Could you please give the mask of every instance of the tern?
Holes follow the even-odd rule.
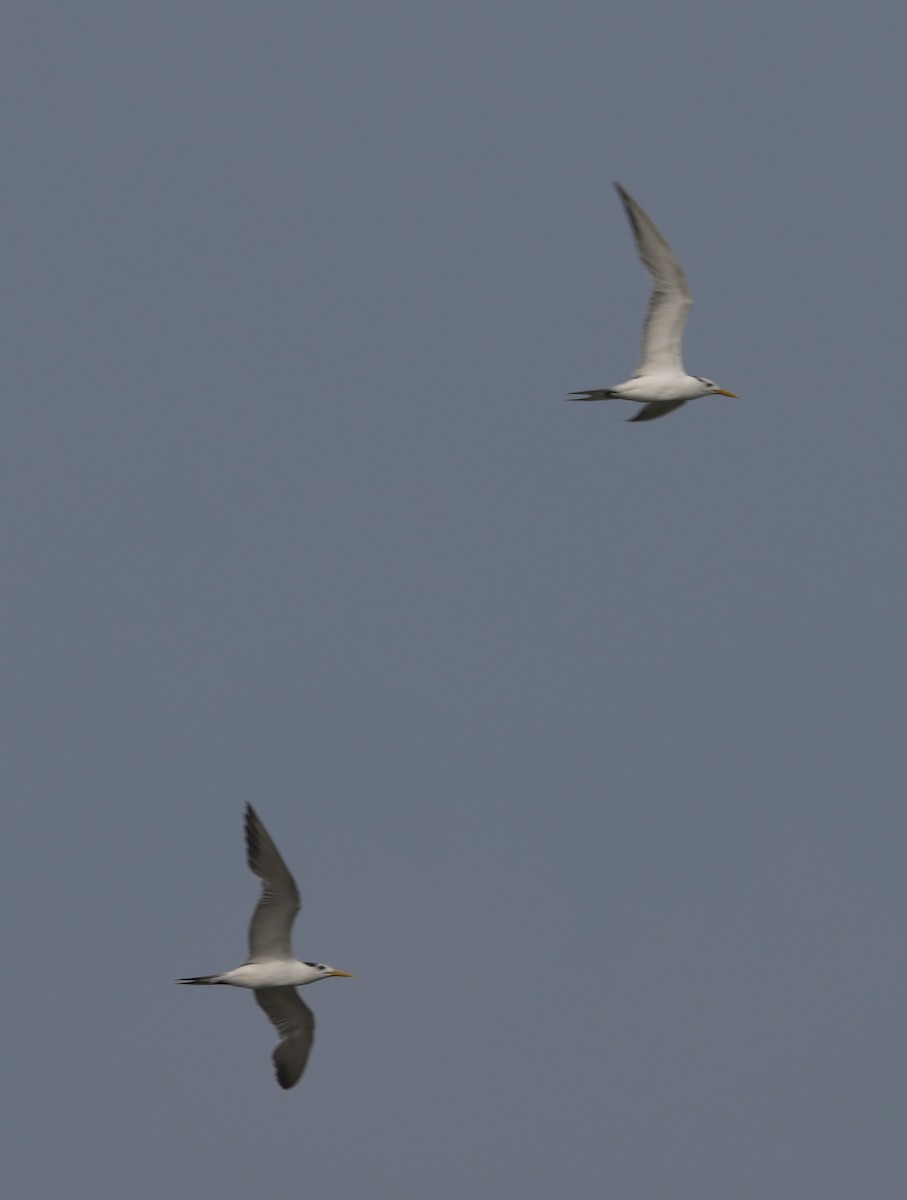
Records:
[[[571,393],[567,399],[594,401],[616,398],[642,402],[643,407],[629,420],[635,422],[651,420],[668,414],[692,399],[709,394],[738,398],[735,394],[720,387],[708,378],[686,374],[682,361],[682,338],[693,299],[681,265],[657,227],[635,199],[619,183],[615,187],[627,213],[640,257],[653,282],[642,338],[642,359],[634,375],[627,381],[613,387]]]
[[[279,1033],[280,1039],[272,1054],[278,1082],[284,1090],[293,1087],[303,1074],[314,1038],[314,1014],[297,994],[296,987],[332,976],[352,978],[349,973],[320,963],[302,962],[293,957],[290,938],[291,928],[302,903],[297,886],[277,848],[251,805],[247,804],[245,812],[245,835],[248,866],[262,882],[262,891],[249,925],[249,957],[246,963],[224,973],[177,980],[180,984],[203,985],[228,985],[252,989],[257,1002]]]

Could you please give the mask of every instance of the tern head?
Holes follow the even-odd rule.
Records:
[[[306,962],[305,965],[311,968],[314,974],[312,981],[333,976],[348,978],[355,977],[349,973],[324,964]]]
[[[696,377],[705,389],[704,394],[716,394],[726,396],[732,398],[739,398],[736,394],[726,390],[718,386],[712,381],[703,377]]]

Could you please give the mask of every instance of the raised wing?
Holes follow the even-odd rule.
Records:
[[[273,1051],[272,1056],[278,1082],[282,1088],[288,1089],[296,1084],[304,1071],[314,1039],[314,1016],[310,1008],[302,1001],[294,987],[279,987],[258,989],[254,991],[255,999],[279,1033],[281,1039]]]
[[[245,829],[248,864],[253,873],[262,880],[262,892],[253,914],[249,928],[249,962],[255,962],[292,958],[290,935],[293,922],[301,906],[300,896],[295,882],[275,845],[251,805],[246,804]]]
[[[616,183],[615,187],[622,201],[633,231],[639,255],[652,280],[653,285],[643,329],[641,360],[636,375],[683,372],[682,355],[682,340],[692,298],[682,267],[668,244],[651,219],[632,196]]]

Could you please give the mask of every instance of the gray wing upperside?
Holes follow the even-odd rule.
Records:
[[[254,993],[256,1001],[278,1031],[280,1039],[272,1054],[278,1083],[284,1090],[293,1087],[303,1074],[314,1039],[314,1016],[310,1008],[302,1001],[294,987],[280,987],[256,989]]]
[[[614,183],[633,231],[639,256],[652,280],[652,288],[643,329],[641,360],[636,375],[682,371],[682,340],[687,319],[692,303],[692,296],[682,267],[669,245],[651,219],[634,198],[620,184]]]
[[[299,893],[295,882],[273,841],[251,805],[246,804],[245,829],[248,866],[262,882],[262,891],[249,925],[249,962],[292,958],[291,941],[291,928],[301,905]]]

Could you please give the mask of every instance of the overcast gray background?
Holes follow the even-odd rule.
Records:
[[[907,1185],[905,1019],[905,320],[905,17],[901,3],[403,3],[7,3],[3,23],[2,591],[3,651],[3,1175],[14,1196],[424,1199],[577,1196],[685,1200],[898,1197]],[[303,1083],[285,1095],[271,1077],[272,1030],[246,993],[175,988],[170,980],[238,964],[257,884],[245,868],[240,817],[246,799],[256,804],[304,892],[297,951],[357,973],[307,990],[319,1036]],[[637,195],[680,253],[696,295],[686,362],[743,398],[704,398],[658,424],[626,427],[629,404],[565,405],[564,392],[619,382],[634,368],[647,287],[611,179]]]

